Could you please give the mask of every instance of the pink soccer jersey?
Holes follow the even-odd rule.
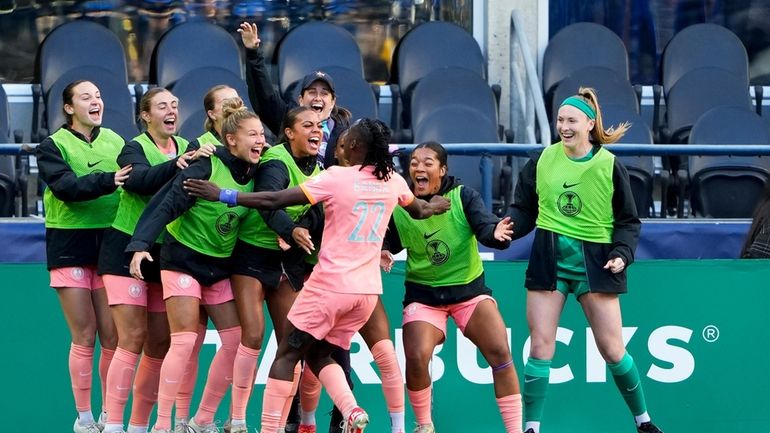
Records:
[[[392,213],[396,205],[408,206],[415,198],[404,179],[398,173],[392,173],[388,181],[378,180],[373,173],[373,167],[356,165],[351,167],[333,166],[299,186],[312,204],[323,202],[325,218],[322,246],[319,252],[318,261],[306,285],[321,289],[342,293],[367,294],[382,294],[382,285],[379,266],[381,246]]]

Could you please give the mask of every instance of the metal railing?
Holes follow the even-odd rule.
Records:
[[[542,93],[534,60],[522,21],[517,10],[511,12],[510,29],[510,55],[509,59],[510,81],[510,128],[513,133],[514,143],[537,143],[537,131],[540,135],[539,144],[551,144],[551,130],[549,125]]]

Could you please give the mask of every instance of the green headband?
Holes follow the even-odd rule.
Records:
[[[582,97],[578,96],[570,96],[564,100],[560,106],[570,105],[577,108],[585,114],[586,114],[589,119],[594,120],[596,117],[596,112]]]

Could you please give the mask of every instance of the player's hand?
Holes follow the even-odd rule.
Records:
[[[623,271],[625,267],[625,263],[622,258],[616,257],[617,258],[610,259],[603,268],[608,269],[615,274],[619,273]]]
[[[385,272],[389,273],[393,266],[394,262],[394,258],[390,251],[386,250],[382,250],[381,252],[380,265],[381,269]]]
[[[509,241],[512,239],[513,231],[513,224],[510,217],[505,217],[496,225],[494,233],[494,238],[499,241]]]
[[[307,254],[311,255],[315,249],[315,247],[313,243],[308,229],[303,227],[295,227],[292,232],[292,237],[295,243],[303,249]]]
[[[130,263],[129,269],[132,276],[137,279],[144,280],[143,276],[141,272],[141,267],[142,261],[146,259],[150,262],[153,262],[153,258],[151,256],[149,252],[143,251],[138,251],[140,252],[135,252]]]
[[[114,179],[114,184],[117,186],[122,186],[128,178],[132,168],[131,164],[126,166],[115,172]]]
[[[184,181],[183,187],[190,196],[201,198],[208,201],[219,201],[221,189],[215,184],[207,180],[197,179],[188,179]]]
[[[282,251],[288,251],[290,248],[291,250],[291,245],[286,242],[282,237],[278,236],[277,238],[277,242],[279,247]]]
[[[255,49],[260,46],[261,40],[259,39],[257,25],[253,23],[242,22],[237,30],[241,35],[241,39],[245,48],[250,49]]]
[[[434,210],[433,215],[444,213],[450,209],[451,205],[450,201],[444,197],[440,195],[434,195],[429,202]]]
[[[184,169],[188,167],[189,166],[189,162],[193,159],[195,152],[196,151],[189,151],[184,153],[177,158],[176,165],[179,169]]]

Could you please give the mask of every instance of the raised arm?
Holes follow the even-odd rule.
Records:
[[[426,219],[434,215],[441,214],[449,210],[450,208],[450,202],[442,196],[434,195],[429,202],[418,198],[416,198],[404,208],[410,215],[414,219]]]

